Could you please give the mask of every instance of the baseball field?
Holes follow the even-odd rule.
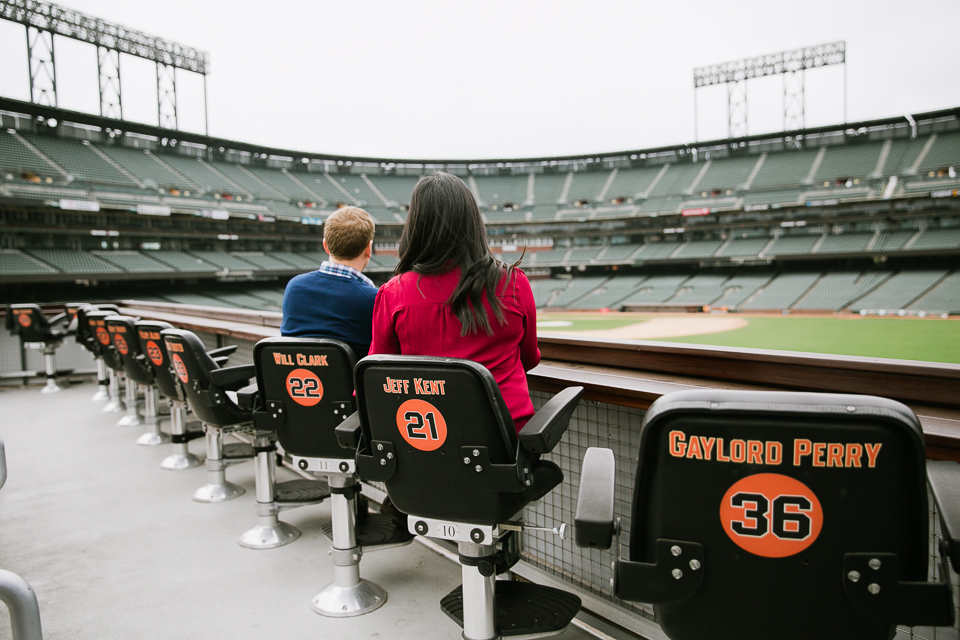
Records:
[[[668,342],[809,352],[951,363],[960,364],[960,323],[959,319],[843,316],[772,316],[688,314],[642,314],[614,313],[604,314],[549,313],[538,315],[538,332],[627,340],[654,340]]]

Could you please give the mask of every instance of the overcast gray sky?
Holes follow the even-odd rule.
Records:
[[[65,6],[210,52],[212,68],[208,77],[210,134],[232,139],[311,152],[397,158],[495,158],[598,153],[694,141],[693,67],[838,40],[847,40],[848,120],[855,121],[960,106],[960,78],[956,46],[960,12],[958,0],[873,0],[612,2],[509,1],[459,2],[362,0],[275,2],[68,0]],[[91,45],[57,40],[59,106],[93,112],[98,109],[96,55]],[[830,124],[843,120],[843,71],[838,67],[807,72],[807,126]],[[24,27],[0,21],[0,95],[28,100]],[[125,118],[156,123],[156,78],[149,62],[123,59]],[[782,86],[779,77],[753,81],[748,88],[750,134],[782,129]],[[699,139],[726,137],[726,93],[721,86],[699,91]],[[203,130],[202,83],[182,71],[178,76],[181,128]]]

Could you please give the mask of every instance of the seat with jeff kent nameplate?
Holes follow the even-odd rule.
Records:
[[[358,445],[357,470],[362,480],[383,482],[396,508],[407,514],[411,533],[457,542],[462,570],[462,584],[441,600],[441,609],[463,628],[463,639],[482,640],[512,636],[536,637],[561,633],[580,609],[580,599],[572,594],[535,584],[494,579],[519,561],[518,532],[526,528],[519,514],[525,506],[547,494],[564,479],[556,463],[540,459],[558,443],[584,389],[572,386],[556,395],[518,433],[495,380],[488,370],[473,361],[433,357],[373,355],[360,360],[354,372],[360,424],[346,423],[337,428],[343,444]]]
[[[407,529],[405,517],[397,519],[362,509],[354,523],[355,504],[361,489],[355,471],[356,447],[344,448],[338,442],[335,429],[355,413],[353,370],[356,361],[351,346],[334,339],[285,337],[262,339],[254,348],[260,408],[254,413],[255,424],[260,431],[275,432],[279,443],[298,468],[313,475],[326,478],[331,492],[331,522],[323,530],[333,542],[334,582],[323,588],[312,600],[312,610],[323,615],[340,617],[360,615],[376,609],[386,601],[386,594],[379,586],[360,578],[359,566],[363,551],[411,543],[413,536]]]
[[[640,431],[628,555],[615,561],[613,595],[624,600],[654,604],[657,622],[670,640],[732,639],[743,640],[796,640],[823,639],[890,640],[898,626],[951,626],[955,608],[946,559],[960,567],[960,464],[926,461],[923,432],[915,415],[901,403],[871,396],[701,389],[667,394],[650,406]],[[614,454],[608,449],[590,448],[584,458],[575,522],[578,546],[608,549],[616,533]],[[932,551],[927,480],[938,508],[943,536],[933,580],[927,580]]]

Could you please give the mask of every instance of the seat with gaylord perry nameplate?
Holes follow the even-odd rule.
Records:
[[[653,604],[657,622],[670,640],[730,639],[745,640],[794,640],[823,639],[890,640],[898,626],[951,626],[955,608],[946,559],[960,566],[960,464],[926,461],[923,433],[914,412],[898,402],[872,396],[702,389],[667,394],[652,404],[641,427],[628,556],[615,562],[613,595],[624,600]],[[614,454],[608,449],[590,448],[584,458],[575,522],[578,546],[607,549],[619,531],[614,511],[615,483]],[[934,554],[927,487],[928,480],[940,515],[942,537],[938,560],[928,567]]]
[[[519,561],[518,532],[527,527],[519,516],[522,508],[553,490],[564,478],[557,464],[540,458],[559,442],[579,401],[583,387],[566,388],[543,406],[518,434],[495,380],[487,369],[472,361],[447,358],[386,355],[373,355],[360,360],[354,372],[359,413],[359,427],[348,423],[338,428],[343,443],[358,442],[357,469],[361,480],[383,482],[396,508],[407,514],[411,533],[457,542],[462,570],[462,584],[441,600],[441,609],[463,628],[463,639],[482,640],[511,636],[538,637],[562,632],[580,609],[580,598],[563,591],[530,583],[494,580]]]
[[[48,319],[37,304],[11,304],[6,309],[6,327],[10,333],[19,336],[22,349],[41,349],[44,359],[46,383],[40,392],[45,394],[58,392],[63,389],[57,383],[57,370],[55,360],[55,353],[68,333],[67,324],[70,320],[68,313],[62,313]],[[32,372],[26,375],[33,376]]]
[[[160,393],[170,405],[171,425],[170,439],[173,444],[174,451],[161,462],[161,468],[168,470],[182,470],[201,465],[204,460],[189,452],[188,444],[191,440],[203,436],[203,431],[189,431],[187,427],[187,400],[176,380],[176,373],[172,370],[171,361],[165,343],[160,334],[162,330],[175,328],[170,323],[152,320],[138,320],[135,325],[141,353],[138,357],[144,364],[152,369],[155,384]],[[224,366],[233,352],[238,348],[235,344],[206,352],[220,368]]]
[[[353,370],[356,360],[352,348],[342,341],[320,338],[263,338],[254,348],[260,407],[254,414],[256,428],[276,433],[278,441],[295,465],[303,471],[327,479],[331,494],[331,521],[322,528],[333,544],[334,581],[322,589],[312,600],[312,610],[323,615],[340,617],[360,615],[376,609],[386,601],[386,594],[380,586],[360,578],[359,564],[364,550],[379,549],[411,543],[413,537],[406,528],[406,518],[393,518],[383,514],[360,512],[355,523],[356,503],[361,487],[355,472],[356,447],[344,448],[338,442],[335,429],[355,413]]]
[[[158,415],[157,392],[153,367],[148,364],[136,331],[136,323],[140,319],[122,315],[114,315],[106,318],[106,324],[119,359],[123,365],[127,377],[144,390],[144,421],[148,430],[137,439],[137,444],[147,446],[156,446],[169,442],[171,437],[160,430],[160,423]]]
[[[100,305],[77,304],[75,309],[76,325],[76,342],[93,355],[96,361],[98,380],[98,391],[92,396],[92,401],[109,403],[103,408],[103,412],[122,412],[123,408],[119,398],[119,383],[115,372],[107,367],[101,354],[101,345],[95,333],[95,329],[91,324],[87,314],[97,311],[110,311],[119,315],[119,309],[114,305],[98,304]]]

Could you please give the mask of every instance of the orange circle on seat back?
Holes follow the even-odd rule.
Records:
[[[115,334],[114,339],[114,343],[119,353],[123,355],[127,355],[129,351],[129,348],[123,336],[119,334]]]
[[[417,399],[410,399],[401,404],[397,412],[396,419],[397,425],[401,435],[408,444],[421,451],[433,451],[442,446],[445,441],[447,433],[447,426],[441,413],[431,403]]]
[[[299,368],[291,371],[287,376],[286,383],[288,393],[295,402],[303,406],[313,406],[321,401],[323,394],[323,385],[315,373],[303,368]]]
[[[746,477],[733,484],[724,495],[720,508],[720,515],[722,526],[732,541],[747,552],[763,557],[778,558],[794,555],[806,549],[817,539],[823,524],[823,512],[817,496],[802,482],[781,474],[762,473]]]
[[[147,354],[152,363],[157,366],[161,366],[163,363],[163,352],[153,340],[147,342],[146,348]]]
[[[96,328],[96,334],[99,341],[102,345],[107,346],[110,344],[110,336],[108,332],[105,327],[100,326]]]
[[[189,376],[186,368],[182,360],[178,354],[172,354],[172,360],[173,366],[177,375],[181,382],[185,384],[189,382]]]
[[[25,328],[30,327],[32,323],[32,319],[30,313],[25,312],[18,315],[18,321],[21,326]]]

